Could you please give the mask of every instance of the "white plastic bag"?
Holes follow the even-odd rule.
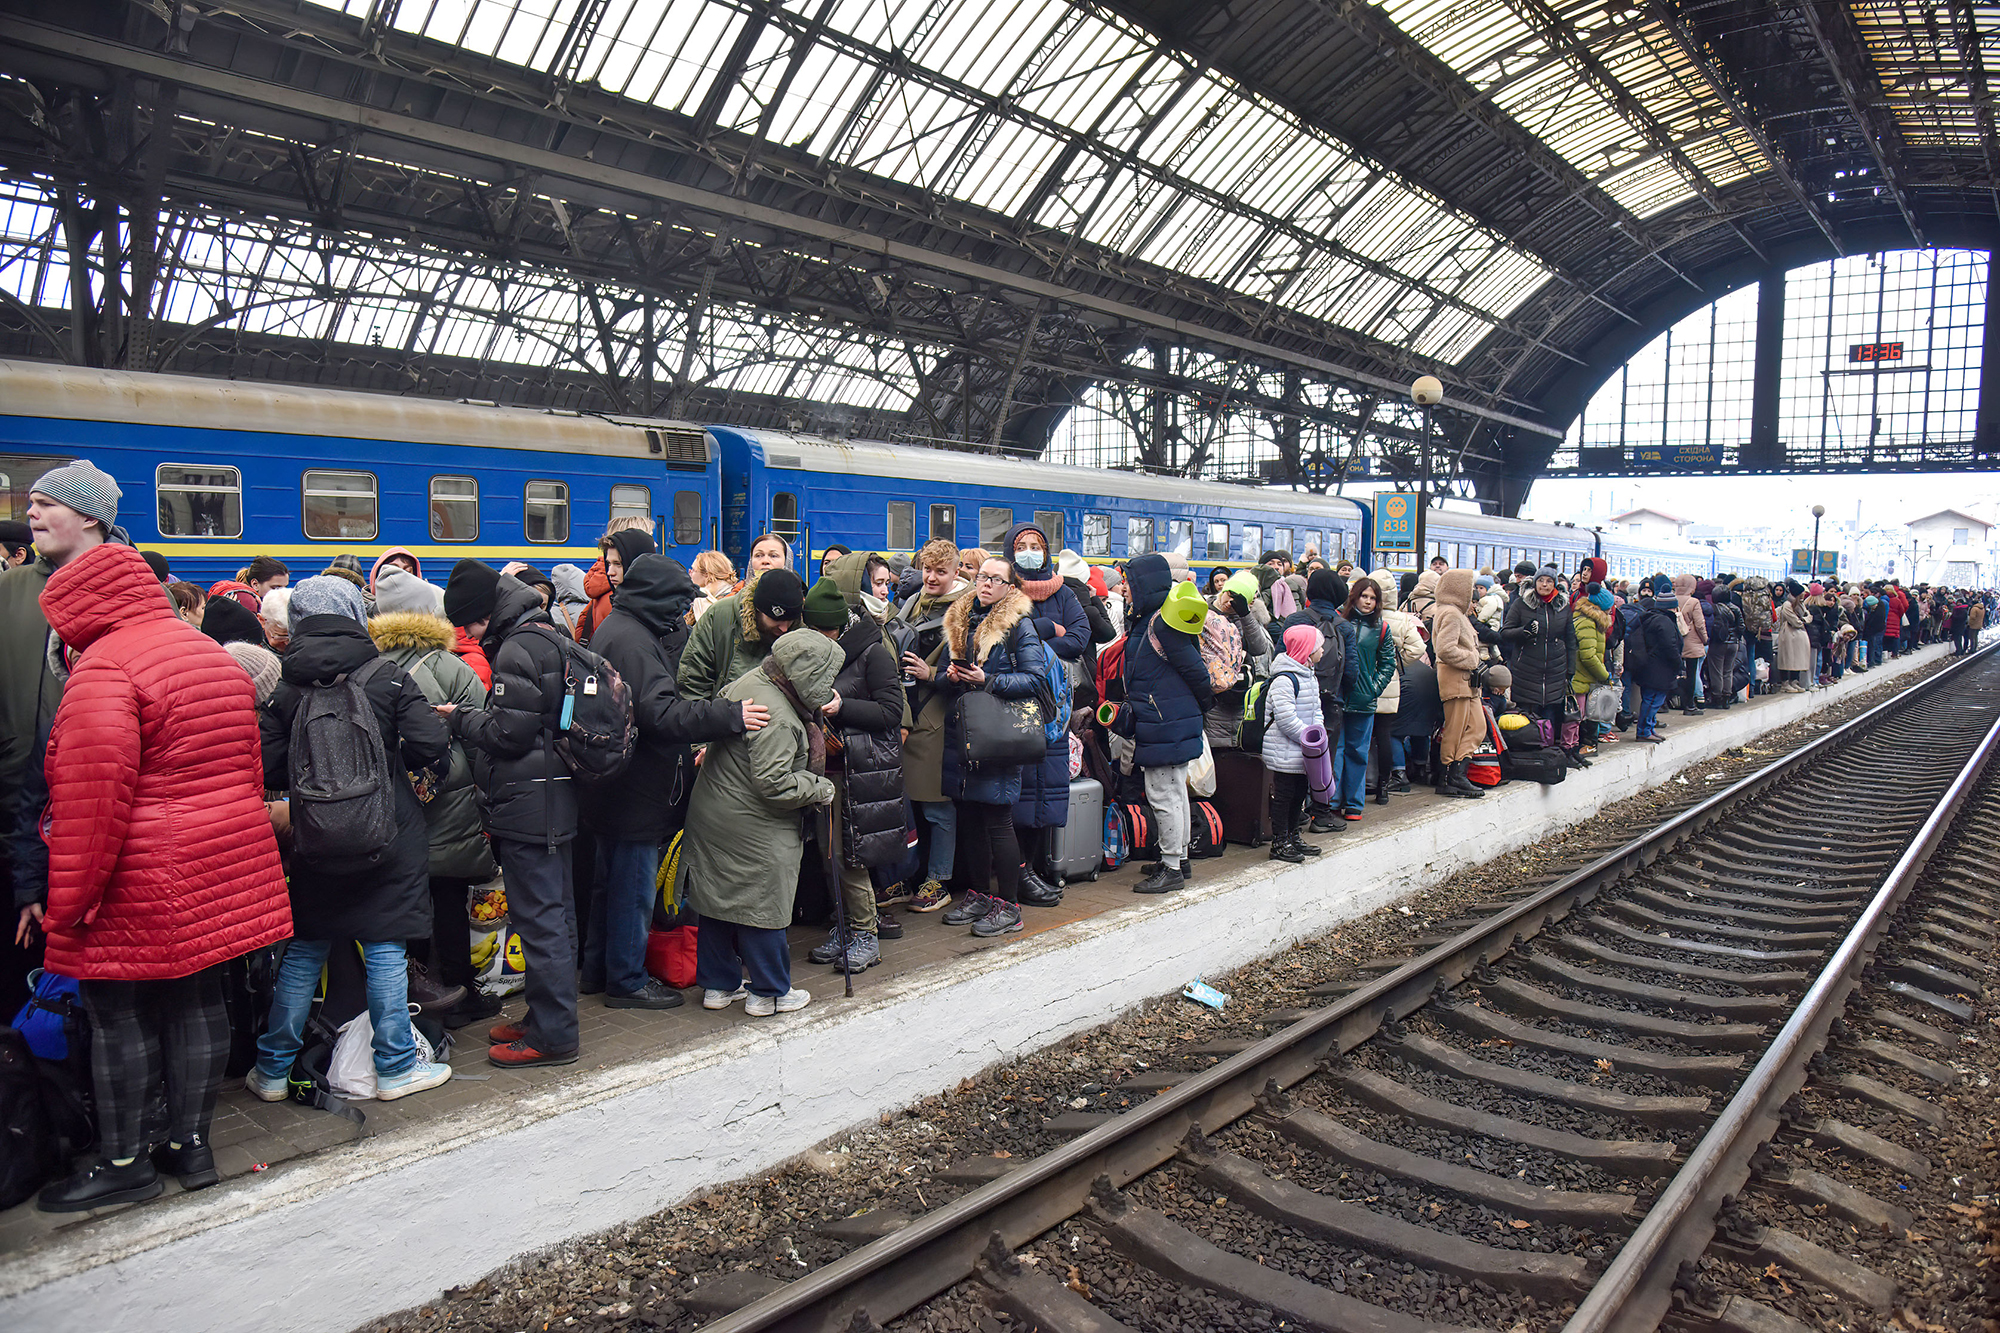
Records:
[[[1208,737],[1204,734],[1202,738],[1202,750],[1199,756],[1189,763],[1187,771],[1187,784],[1192,794],[1201,799],[1212,798],[1216,789],[1216,769]]]
[[[340,1028],[330,1063],[328,1081],[334,1093],[351,1100],[375,1099],[377,1089],[372,1048],[373,1034],[372,1019],[365,1009]]]

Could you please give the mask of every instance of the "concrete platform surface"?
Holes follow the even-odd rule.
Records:
[[[289,1104],[260,1104],[237,1085],[225,1090],[214,1127],[222,1185],[99,1214],[52,1217],[25,1205],[0,1215],[0,1328],[91,1331],[138,1321],[155,1330],[344,1330],[476,1278],[514,1256],[634,1219],[790,1158],[823,1139],[943,1089],[984,1068],[1110,1020],[1139,1002],[1260,958],[1558,830],[1722,751],[1934,660],[1946,650],[1932,647],[1823,691],[1763,697],[1724,713],[1664,720],[1668,741],[1602,746],[1593,769],[1553,788],[1508,783],[1479,802],[1444,801],[1422,791],[1371,807],[1312,864],[1292,866],[1243,847],[1199,865],[1194,886],[1164,898],[1134,897],[1135,867],[1072,885],[1061,907],[1029,910],[1026,932],[992,942],[900,910],[906,932],[844,1000],[839,975],[804,960],[824,931],[793,931],[794,980],[815,996],[805,1011],[761,1020],[730,1010],[614,1011],[584,1000],[582,1062],[559,1070],[502,1071],[487,1064],[482,1030],[466,1028],[450,1085],[394,1103],[367,1103],[367,1137],[345,1120]]]

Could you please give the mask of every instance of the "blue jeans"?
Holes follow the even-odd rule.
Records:
[[[791,988],[789,941],[785,929],[760,928],[704,917],[699,920],[696,943],[697,959],[697,986],[730,994],[746,984],[752,994],[774,998],[784,996]]]
[[[1878,633],[1868,635],[1868,647],[1866,664],[1870,667],[1880,667],[1883,663],[1883,635]]]
[[[1361,810],[1366,804],[1366,779],[1375,717],[1373,713],[1345,712],[1342,716],[1340,749],[1336,774],[1336,806],[1344,810]]]
[[[596,840],[596,886],[590,903],[590,918],[583,952],[582,973],[590,981],[601,981],[607,993],[616,996],[629,996],[644,988],[649,978],[644,965],[660,862],[659,844],[652,840],[629,841],[600,836]]]
[[[914,802],[917,808],[931,825],[931,834],[925,879],[948,884],[954,872],[957,816],[957,806],[951,799],[933,802]]]
[[[1643,737],[1653,735],[1657,730],[1659,709],[1667,703],[1668,692],[1641,689],[1641,707],[1636,735]]]
[[[288,945],[279,972],[266,1030],[257,1043],[257,1069],[268,1080],[287,1078],[298,1055],[313,996],[333,942],[293,939]],[[378,1079],[407,1072],[418,1060],[408,1008],[406,953],[402,941],[360,943],[365,966],[368,1010],[373,1027],[373,1058]]]

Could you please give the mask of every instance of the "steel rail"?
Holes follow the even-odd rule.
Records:
[[[1896,913],[1954,822],[2000,741],[2000,717],[1983,738],[1767,1050],[1564,1327],[1563,1333],[1651,1333],[1664,1315],[1681,1262],[1698,1257],[1708,1246],[1722,1198],[1743,1188],[1750,1156],[1776,1132],[1783,1104],[1805,1083],[1807,1061],[1824,1047],[1831,1022],[1839,1017]]]
[[[1349,1051],[1374,1035],[1386,1019],[1415,1012],[1437,987],[1456,985],[1483,959],[1490,962],[1619,881],[1711,826],[1738,803],[1758,795],[1839,746],[1921,702],[2000,648],[1997,642],[1847,721],[1412,961],[1114,1119],[752,1303],[701,1326],[699,1333],[838,1333],[862,1309],[880,1323],[896,1317],[972,1274],[992,1235],[1015,1248],[1082,1211],[1099,1175],[1121,1187],[1173,1157],[1192,1126],[1212,1131],[1248,1113],[1269,1081],[1286,1088],[1313,1074],[1324,1058]]]

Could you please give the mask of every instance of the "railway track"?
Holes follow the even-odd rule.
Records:
[[[1924,1093],[1956,1078],[1950,1059],[1972,1014],[2000,906],[2000,779],[1980,781],[2000,737],[2000,655],[1987,651],[1898,696],[1547,884],[1524,887],[1448,940],[1374,978],[1317,987],[1326,1004],[1286,1015],[1269,1038],[1189,1047],[1190,1070],[1151,1069],[1118,1086],[1141,1101],[1120,1115],[1065,1113],[1048,1127],[1076,1137],[1037,1159],[976,1158],[953,1169],[970,1192],[917,1218],[856,1219],[857,1250],[707,1325],[704,1333],[872,1329],[911,1312],[970,1277],[988,1305],[1043,1333],[1119,1333],[1142,1292],[1195,1292],[1173,1327],[1296,1327],[1362,1333],[1526,1326],[1587,1333],[1675,1328],[1787,1333],[1807,1327],[1767,1302],[1766,1274],[1863,1310],[1888,1311],[1896,1282],[1850,1257],[1838,1226],[1892,1230],[1909,1217],[1888,1195],[1931,1169],[1921,1140],[1946,1114]],[[1078,1217],[1124,1275],[1108,1293],[1016,1256],[1035,1238]]]

